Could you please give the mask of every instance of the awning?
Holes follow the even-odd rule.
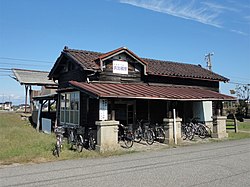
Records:
[[[32,98],[35,100],[57,100],[58,94],[56,93],[55,94],[51,94],[36,96]]]
[[[204,101],[227,100],[236,100],[236,98],[229,96],[213,91],[195,87],[183,86],[175,86],[155,85],[151,85],[143,83],[139,84],[133,83],[134,84],[129,83],[125,84],[121,83],[109,83],[93,82],[89,83],[83,82],[71,81],[69,82],[72,87],[77,89],[95,98],[120,98],[143,99],[149,99],[168,100],[191,101]]]
[[[52,80],[49,80],[48,76],[49,72],[43,71],[32,70],[20,69],[12,69],[14,75],[16,80],[22,85],[28,85],[45,86],[52,86],[56,88],[57,88],[57,84]]]

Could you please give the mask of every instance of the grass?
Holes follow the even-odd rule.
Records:
[[[42,133],[38,133],[31,125],[28,121],[21,119],[20,114],[12,112],[0,112],[0,165],[6,165],[16,163],[37,163],[53,161],[58,160],[77,159],[84,158],[91,158],[106,157],[115,155],[119,155],[132,153],[138,151],[132,150],[120,150],[111,152],[99,153],[95,151],[91,151],[85,150],[80,153],[70,150],[68,145],[65,143],[61,154],[59,158],[52,155],[52,151],[54,147],[55,143],[55,134],[50,135]],[[250,138],[250,123],[242,122],[238,122],[239,130],[245,132],[234,133],[233,131],[229,132],[229,140],[239,139],[246,138]]]
[[[250,122],[238,122],[240,121],[237,122],[238,128],[239,130],[246,131],[250,131]],[[230,119],[229,120],[228,119],[226,123],[228,124],[226,125],[233,125],[234,123],[234,121]]]
[[[229,136],[229,140],[241,139],[246,138],[250,138],[250,122],[237,122],[239,132],[238,133],[234,133],[234,130],[229,130],[228,132]],[[227,120],[227,125],[233,125],[234,123],[234,121],[232,120]]]
[[[125,151],[115,151],[111,152],[99,153],[95,151],[91,151],[85,150],[80,153],[70,150],[68,145],[65,143],[61,154],[59,158],[52,155],[52,151],[54,147],[55,143],[55,134],[50,135],[42,133],[38,133],[31,125],[27,120],[21,120],[20,114],[14,113],[4,112],[0,112],[0,165],[6,165],[14,163],[27,163],[32,162],[37,163],[58,160],[75,159],[84,158],[107,157],[113,155],[118,155],[125,154]],[[130,153],[128,150],[126,153]]]

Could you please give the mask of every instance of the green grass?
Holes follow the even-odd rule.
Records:
[[[130,153],[130,151],[116,151],[112,152],[100,153],[93,151],[84,150],[83,152],[79,153],[77,151],[73,151],[69,149],[69,145],[65,143],[61,154],[59,158],[52,155],[52,151],[54,147],[56,139],[54,134],[50,135],[38,132],[32,127],[28,121],[21,120],[20,114],[4,112],[0,112],[0,164],[24,163],[33,162],[37,163],[58,160],[75,159],[82,158],[86,158],[105,157],[113,155],[119,155],[127,153]]]
[[[240,121],[237,122],[238,128],[239,130],[246,131],[250,131],[250,122],[238,122]],[[227,120],[226,124],[227,122],[227,125],[233,125],[234,123],[234,121],[232,120]]]
[[[111,152],[99,153],[95,151],[91,151],[85,150],[81,153],[76,152],[69,149],[69,145],[65,143],[64,144],[62,152],[59,158],[53,156],[52,151],[54,147],[56,139],[54,134],[50,135],[42,133],[37,132],[31,125],[28,121],[21,120],[20,114],[12,112],[13,113],[5,112],[0,112],[0,165],[16,163],[26,163],[33,162],[37,163],[59,160],[61,160],[87,158],[108,157],[109,156],[127,154],[132,153],[138,151],[132,150],[120,150]],[[246,138],[250,138],[250,133],[241,132],[239,133],[230,132],[229,130],[229,140]],[[250,131],[250,123],[243,122],[239,122],[239,130]]]
[[[240,122],[238,121],[237,123],[239,132],[235,134],[233,130],[228,130],[229,138],[229,140],[241,139],[246,138],[250,138],[250,122]],[[227,125],[232,125],[234,124],[234,121],[232,120],[227,120]],[[232,128],[234,126],[230,127]]]
[[[250,133],[242,132],[234,133],[236,132],[228,132],[229,137],[227,138],[230,140],[242,139],[246,138],[250,138]]]

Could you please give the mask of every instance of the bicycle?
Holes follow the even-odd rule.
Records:
[[[87,127],[89,128],[85,128],[83,143],[81,148],[83,149],[84,146],[87,149],[91,150],[95,150],[96,148],[96,140],[94,134],[94,133],[91,127]]]
[[[81,126],[70,126],[68,131],[68,143],[72,144],[71,145],[71,148],[72,150],[75,145],[75,149],[79,152],[82,152],[84,146],[87,149],[91,150],[95,150],[96,148],[96,142],[95,137],[93,131],[91,127],[86,128]]]
[[[154,135],[154,139],[161,143],[163,143],[165,140],[165,133],[163,127],[162,129],[162,125],[161,127],[157,122],[153,127],[152,129],[154,133],[155,137]]]
[[[189,124],[191,123],[182,123],[181,126],[181,135],[183,140],[186,140],[188,138],[190,140],[192,140],[194,137],[194,132],[191,125]]]
[[[55,147],[53,151],[53,155],[59,157],[60,155],[60,154],[62,147],[63,135],[65,132],[65,131],[64,127],[60,126],[59,126],[57,127],[56,127],[54,131],[56,135],[56,142]]]
[[[142,127],[142,121],[144,120],[137,120],[138,126],[138,127],[134,132],[134,141],[138,143],[142,140],[147,141],[145,142],[149,145],[152,145],[154,142],[154,137],[155,137],[154,133],[152,129],[150,129],[148,124],[144,123],[143,128]]]
[[[68,135],[68,144],[71,144],[70,150],[71,149],[73,150],[75,146],[75,150],[77,150],[79,152],[81,152],[83,148],[83,137],[82,135],[84,131],[84,128],[77,125],[72,125],[67,127]]]
[[[205,124],[197,121],[198,118],[193,118],[189,124],[192,128],[192,130],[194,134],[199,136],[202,140],[203,139],[211,135],[211,131]],[[209,134],[208,130],[208,128],[210,132]]]
[[[133,142],[134,140],[132,131],[129,131],[128,128],[129,127],[127,127],[122,124],[119,125],[118,136],[118,144],[121,141],[123,141],[125,145],[127,148],[131,148],[133,146]]]

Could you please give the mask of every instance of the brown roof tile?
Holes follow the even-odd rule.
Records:
[[[63,53],[70,57],[76,62],[81,65],[84,69],[95,70],[100,69],[99,65],[97,63],[96,64],[94,60],[98,58],[102,53],[90,51],[82,50],[64,49]]]
[[[147,73],[150,75],[167,76],[172,77],[176,77],[196,79],[212,80],[219,81],[228,81],[230,80],[226,78],[213,72],[201,67],[198,65],[189,64],[166,61],[144,58],[140,58],[135,55],[135,57],[140,59],[145,64],[147,64]],[[90,51],[83,50],[65,49],[64,49],[63,53],[71,58],[77,63],[81,65],[84,69],[91,70],[100,70],[100,66],[99,65],[96,61],[96,59],[101,58],[103,58],[120,50],[125,48],[119,48],[115,50],[107,53],[102,53]],[[134,54],[133,52],[130,53]]]
[[[144,61],[148,62],[148,74],[175,77],[189,78],[200,79],[207,79],[223,81],[228,81],[228,79],[224,77],[206,69],[205,69],[198,65],[189,64],[181,63],[166,61],[150,59],[142,58]]]
[[[225,95],[214,91],[191,87],[185,86],[171,86],[159,85],[137,84],[133,84],[111,83],[105,83],[95,82],[89,83],[73,81],[69,81],[70,85],[75,88],[79,89],[84,92],[95,97],[108,98],[126,98],[149,99],[173,100],[191,101],[200,100],[208,101],[217,100],[235,100],[235,98],[230,96]]]

